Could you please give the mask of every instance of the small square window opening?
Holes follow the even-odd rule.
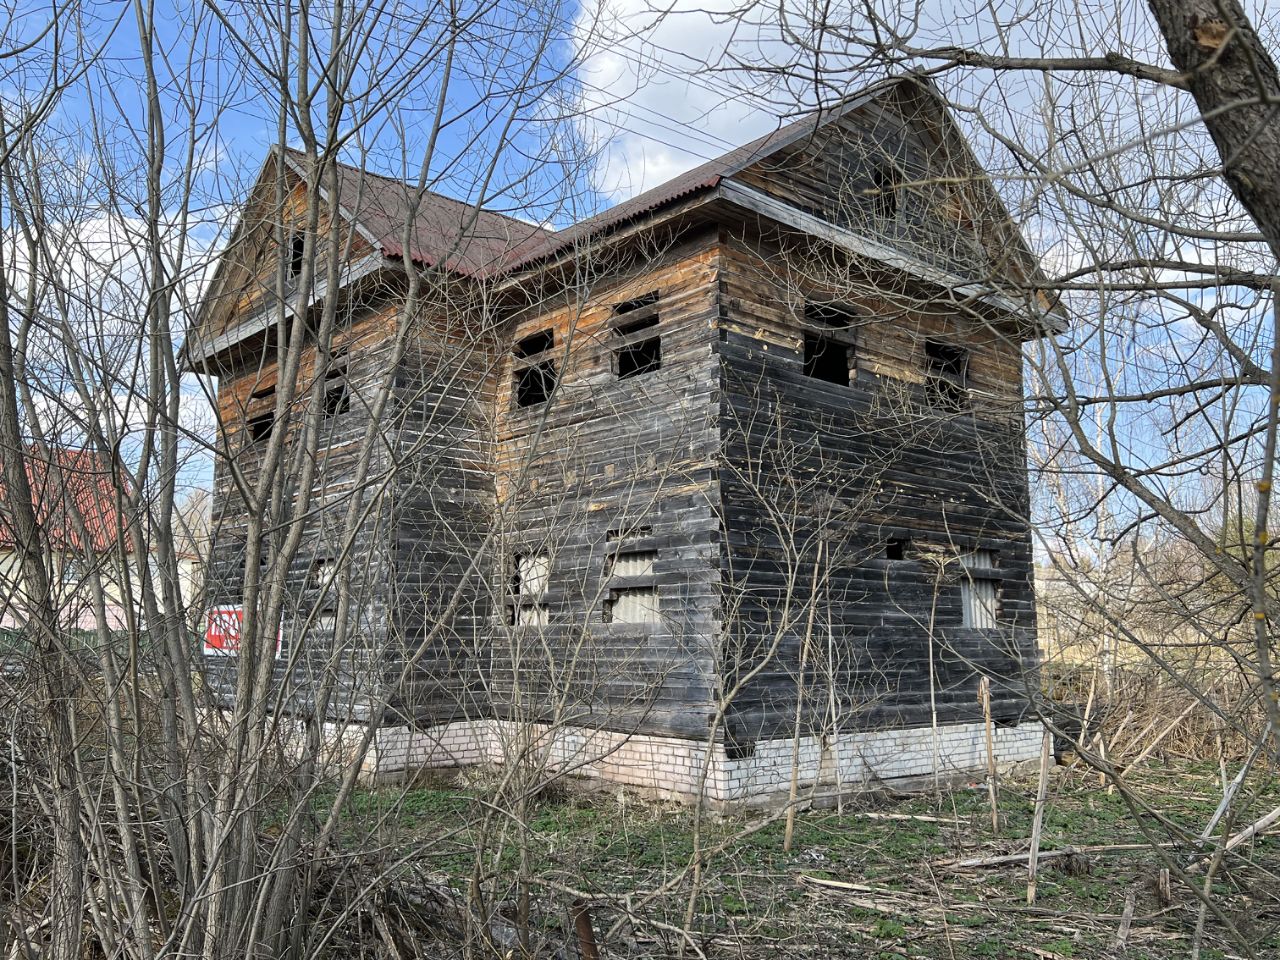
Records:
[[[268,438],[272,431],[275,420],[274,412],[260,415],[248,420],[247,427],[251,441],[255,443],[260,442]]]
[[[909,542],[906,538],[891,538],[886,542],[884,554],[886,560],[899,561],[906,559],[906,554]]]
[[[517,371],[515,385],[515,402],[518,407],[525,408],[544,403],[549,399],[558,383],[558,377],[555,363],[550,359]]]
[[[808,377],[840,385],[849,385],[848,347],[830,338],[814,333],[806,333],[804,337],[804,374]]]
[[[660,370],[662,362],[660,338],[655,337],[631,344],[615,351],[617,374],[620,380]]]
[[[925,345],[926,373],[926,385],[932,403],[957,409],[967,406],[968,400],[967,386],[969,355],[968,350],[953,344],[937,341],[927,341]]]

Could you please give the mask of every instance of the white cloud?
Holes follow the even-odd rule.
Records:
[[[709,4],[676,2],[662,15],[655,14],[648,0],[620,0],[604,10],[583,9],[575,23],[574,42],[583,62],[579,72],[582,133],[601,150],[595,169],[595,187],[608,198],[619,201],[654,186],[775,128],[779,122],[767,102],[749,91],[743,75],[720,73],[727,48],[745,56],[777,43],[776,29],[735,18],[733,0],[713,0]]]

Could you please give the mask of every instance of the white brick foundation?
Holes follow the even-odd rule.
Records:
[[[758,741],[749,757],[729,759],[722,745],[683,739],[635,735],[577,727],[554,730],[542,724],[521,725],[505,720],[453,722],[426,730],[397,727],[380,729],[365,765],[370,774],[382,778],[414,770],[508,762],[523,757],[548,770],[594,777],[630,787],[654,797],[707,802],[712,806],[770,804],[789,795],[794,740]],[[935,733],[928,728],[851,732],[825,741],[817,737],[800,738],[798,786],[802,797],[816,787],[818,792],[842,791],[932,775],[936,769],[944,778],[986,770],[986,748],[982,722],[940,726]],[[1002,766],[1038,759],[1043,728],[1037,721],[995,730],[997,762]]]

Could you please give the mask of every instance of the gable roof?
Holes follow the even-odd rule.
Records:
[[[710,193],[741,172],[852,112],[889,95],[914,99],[929,111],[939,143],[953,162],[973,169],[982,205],[989,211],[1004,236],[1010,264],[1033,282],[1043,276],[1038,260],[1028,248],[1005,205],[983,172],[937,89],[924,77],[909,75],[879,80],[832,106],[815,111],[598,214],[556,231],[431,191],[419,190],[404,181],[345,164],[338,163],[336,197],[323,188],[321,197],[340,213],[380,255],[392,261],[407,259],[419,266],[440,268],[462,277],[488,279],[527,270],[589,238],[598,237],[685,200]],[[300,152],[273,149],[258,184],[265,179],[272,157],[280,156],[298,178],[306,179]],[[899,266],[914,261],[892,256],[884,262]],[[947,282],[966,286],[964,278],[948,277]],[[890,249],[881,243],[870,243],[867,248]],[[203,304],[194,328],[200,328]],[[203,352],[219,349],[209,344]]]
[[[813,133],[827,124],[873,101],[886,89],[904,81],[900,78],[873,84],[833,106],[817,110],[631,198],[547,237],[541,246],[512,252],[504,265],[506,269],[513,269],[567,248],[577,242],[664,207],[673,202],[716,187],[725,179],[733,176],[753,164]]]
[[[126,542],[110,455],[104,452],[64,447],[52,447],[47,456],[37,448],[29,447],[22,454],[38,523],[45,542],[55,550],[80,552],[105,553]],[[16,546],[15,534],[5,505],[9,498],[0,479],[0,549],[11,549]]]
[[[538,226],[495,211],[481,208],[428,190],[420,191],[401,180],[373,173],[351,165],[338,164],[336,197],[325,196],[386,258],[403,259],[407,247],[410,261],[422,267],[441,267],[462,276],[483,276],[498,270],[514,252],[545,243],[554,233]],[[301,178],[305,173],[298,152],[286,149],[284,159]]]

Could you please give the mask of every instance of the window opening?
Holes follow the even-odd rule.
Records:
[[[610,530],[606,536],[611,550],[606,558],[604,574],[607,592],[602,611],[602,622],[609,623],[653,624],[659,622],[659,592],[655,577],[655,566],[658,555],[656,550],[639,548],[639,543],[653,533],[648,525],[624,530]]]
[[[305,236],[301,233],[296,232],[291,235],[290,248],[289,271],[288,275],[290,279],[296,279],[301,275],[304,261],[305,243]]]
[[[325,589],[331,582],[336,565],[336,560],[332,558],[317,558],[312,561],[309,569],[306,584],[308,589],[315,590]]]
[[[247,427],[252,443],[261,442],[269,437],[274,426],[275,418],[274,412],[270,412],[247,420]]]
[[[516,405],[523,408],[541,404],[549,399],[557,384],[557,373],[554,361],[548,360],[518,371],[516,375]]]
[[[803,373],[808,377],[836,384],[848,386],[849,382],[848,348],[834,339],[814,333],[806,333],[804,337],[804,362]]]
[[[992,550],[976,550],[962,557],[964,578],[961,582],[962,624],[966,628],[991,631],[997,627],[998,612],[999,580],[995,575],[996,555]]]
[[[517,341],[514,348],[514,356],[518,359],[528,359],[554,347],[554,332],[549,328],[525,337]]]
[[[330,384],[325,391],[323,399],[323,413],[326,419],[340,415],[348,411],[350,407],[350,392],[347,384],[344,380]]]
[[[893,164],[887,161],[874,164],[871,171],[872,188],[870,195],[870,208],[873,215],[882,220],[891,221],[896,219],[899,205],[898,190],[900,185],[898,173]]]
[[[661,369],[661,341],[659,337],[653,337],[623,347],[615,352],[617,373],[620,380],[653,372]]]
[[[967,384],[969,353],[965,348],[939,341],[927,341],[925,345],[926,371],[926,386],[932,402],[958,409],[965,407],[968,401]]]
[[[886,543],[884,551],[885,560],[898,561],[905,560],[909,542],[907,538],[891,538]]]
[[[614,350],[616,374],[620,380],[653,372],[662,368],[661,338],[656,335],[623,343]],[[658,326],[661,317],[657,308],[659,295],[657,290],[615,305],[614,314],[629,317],[626,321],[618,323],[613,330],[614,336],[626,341],[635,335]]]
[[[513,558],[511,576],[508,582],[509,599],[507,610],[508,626],[545,626],[548,621],[548,609],[544,599],[549,585],[550,565],[549,556],[545,553],[518,554]]]

